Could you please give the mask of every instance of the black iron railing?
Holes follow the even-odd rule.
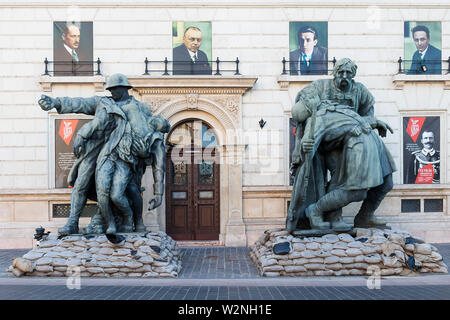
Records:
[[[55,76],[86,76],[101,75],[101,61],[99,57],[96,61],[78,61],[78,62],[74,60],[70,61],[49,61],[46,57],[44,61],[45,68],[44,75]]]
[[[166,56],[165,59],[161,61],[151,61],[146,57],[144,61],[145,67],[144,75],[149,75],[160,74],[165,76],[170,74],[175,75],[221,75],[224,73],[232,73],[235,75],[240,75],[239,66],[240,61],[238,57],[236,60],[221,60],[217,57],[216,61],[205,61],[195,62],[191,60],[189,61],[169,61]]]
[[[398,67],[398,74],[437,74],[435,75],[450,74],[450,57],[446,60],[426,60],[428,59],[420,60],[403,60],[401,56],[397,61]]]
[[[286,60],[284,56],[281,62],[282,62],[282,75],[326,75],[331,74],[337,60],[334,56],[332,60],[313,60],[308,63],[304,61],[294,61]]]

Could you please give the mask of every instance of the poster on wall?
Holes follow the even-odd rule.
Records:
[[[211,65],[212,57],[212,39],[211,22],[187,22],[179,21],[172,23],[173,71],[173,75],[187,75],[191,74],[196,75],[211,75],[212,71]]]
[[[404,22],[404,49],[405,63],[404,67],[407,74],[442,74],[442,36],[441,22],[420,22]]]
[[[430,117],[403,117],[403,159],[404,175],[403,184],[425,184],[440,183],[440,117],[436,116]]]
[[[53,23],[53,66],[54,76],[93,76],[93,22],[67,22],[57,21]]]
[[[67,177],[76,159],[75,155],[73,153],[73,145],[75,137],[80,127],[91,120],[87,119],[56,119],[55,124],[55,188],[68,188]]]
[[[291,75],[326,75],[328,72],[328,22],[319,22],[289,22],[289,48],[290,52],[289,57],[289,69]]]
[[[296,129],[294,121],[292,118],[289,118],[289,168],[291,168],[292,160],[292,155],[294,151],[295,144],[295,140],[296,134],[295,129]],[[293,177],[290,173],[289,178],[289,185],[293,185],[294,179],[294,175]]]

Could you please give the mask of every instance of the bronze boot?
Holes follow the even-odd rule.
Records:
[[[323,220],[323,216],[321,211],[318,209],[316,204],[312,204],[307,207],[306,211],[306,215],[310,221],[311,229],[319,229],[323,230],[326,229],[330,229],[330,223]]]
[[[70,218],[69,219],[66,224],[66,225],[58,229],[58,234],[61,235],[66,236],[72,234],[78,234],[79,232],[78,223],[78,219],[74,219]]]
[[[350,230],[352,229],[352,225],[345,223],[342,217],[342,210],[336,210],[338,211],[331,212],[329,215],[329,221],[331,225],[331,229],[335,230],[336,231],[341,231],[345,232]]]
[[[355,216],[354,223],[354,227],[363,228],[373,228],[382,227],[386,226],[386,221],[383,220],[379,218],[375,217],[374,212],[367,212],[361,211]]]

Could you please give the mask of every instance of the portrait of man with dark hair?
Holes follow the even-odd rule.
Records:
[[[328,68],[328,51],[326,47],[319,45],[319,32],[315,27],[308,25],[304,25],[299,28],[297,33],[298,49],[290,51],[290,75],[322,75],[327,74]]]
[[[430,28],[425,25],[417,25],[411,29],[411,33],[412,37],[416,50],[413,55],[411,59],[411,66],[407,72],[407,74],[441,74],[442,62],[441,63],[442,55],[441,50],[434,46],[430,43],[431,39]],[[435,35],[436,37],[440,37],[440,35]]]
[[[55,76],[88,76],[93,74],[93,45],[92,22],[69,22],[54,22],[54,39],[53,70]]]
[[[204,51],[200,50],[202,43],[203,37],[201,29],[195,26],[189,26],[184,30],[183,37],[183,44],[173,48],[173,75],[187,75],[191,74],[196,75],[211,75],[212,71],[207,54]]]

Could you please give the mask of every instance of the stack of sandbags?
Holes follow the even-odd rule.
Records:
[[[250,248],[250,256],[257,267],[261,275],[270,277],[281,276],[332,276],[365,275],[377,274],[382,276],[395,275],[411,275],[421,273],[447,273],[447,266],[442,262],[442,257],[434,246],[427,244],[422,240],[414,237],[405,232],[398,231],[371,229],[356,229],[356,238],[346,233],[338,234],[328,234],[321,237],[294,237],[285,230],[279,229],[267,230]],[[276,254],[278,245],[286,249],[284,254]]]
[[[181,270],[181,262],[180,253],[176,242],[164,232],[150,232],[143,234],[123,234],[122,242],[115,244],[109,241],[105,235],[93,235],[89,236],[73,235],[59,239],[55,236],[50,236],[45,240],[39,241],[37,248],[30,251],[21,258],[16,258],[8,270],[16,276],[51,276],[60,277],[69,276],[92,277],[143,277],[147,278],[176,277]]]

